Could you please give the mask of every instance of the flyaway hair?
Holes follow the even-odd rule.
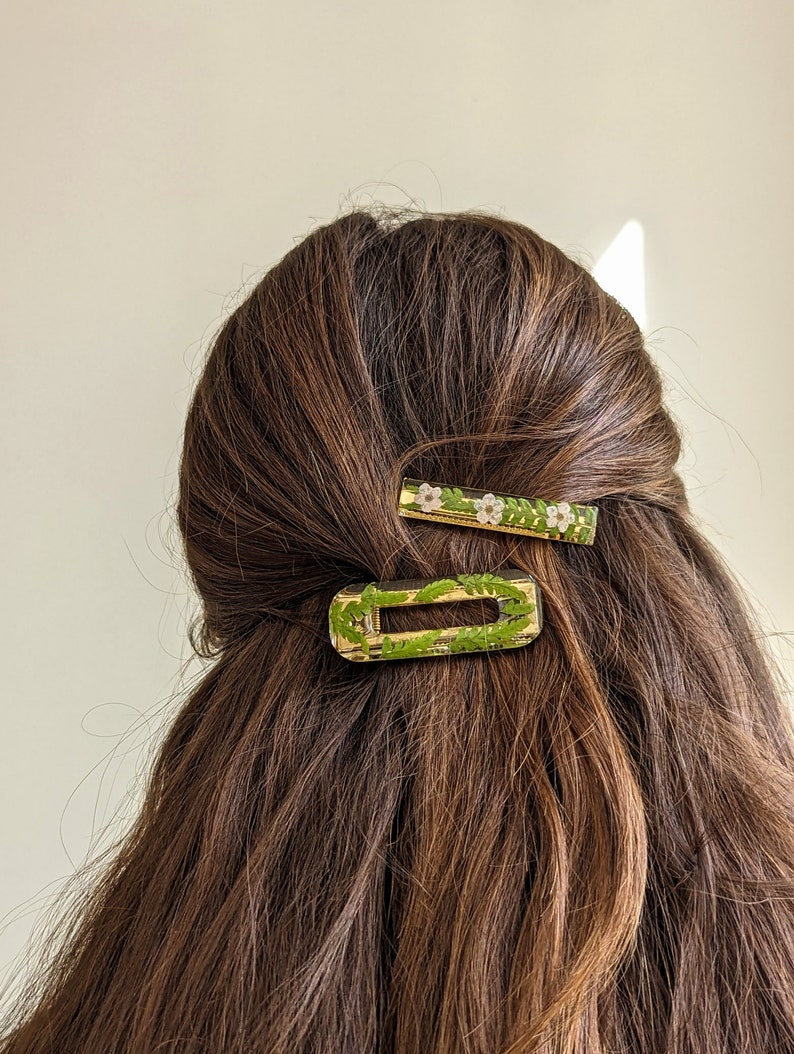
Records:
[[[314,230],[280,260],[221,325],[186,416],[177,511],[186,559],[202,605],[190,639],[208,665],[156,753],[139,816],[75,911],[67,935],[45,968],[29,978],[6,1021],[1,1054],[709,1054],[794,1054],[794,750],[786,690],[748,598],[695,520],[676,469],[683,438],[663,403],[663,383],[634,318],[576,261],[524,225],[478,212],[414,214],[384,208],[349,212]],[[352,664],[330,647],[328,601],[349,582],[421,578],[510,568],[531,573],[543,595],[544,630],[527,646],[505,652]],[[592,547],[401,518],[395,504],[403,476],[599,506],[598,534]],[[490,622],[494,604],[486,600],[384,612],[393,631],[452,621]]]

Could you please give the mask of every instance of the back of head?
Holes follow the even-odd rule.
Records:
[[[220,328],[189,409],[181,467],[178,518],[203,614],[192,635],[197,650],[215,660],[177,718],[158,756],[141,816],[46,976],[32,985],[2,1052],[239,1051],[407,1054],[530,1054],[794,1052],[794,764],[790,718],[753,614],[730,572],[694,522],[677,469],[682,437],[663,404],[661,381],[634,320],[577,262],[521,224],[478,213],[409,215],[354,211],[311,233],[273,268]],[[544,629],[529,646],[498,653],[358,664],[346,662],[328,643],[328,602],[345,584],[507,569],[529,571],[543,593]],[[598,504],[600,525],[593,546],[551,544],[546,539],[448,526],[398,516],[395,500],[404,475],[486,490]],[[436,624],[438,610],[389,611],[392,629]]]

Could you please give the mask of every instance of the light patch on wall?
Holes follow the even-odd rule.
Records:
[[[613,296],[631,313],[642,331],[646,328],[645,276],[644,249],[644,230],[639,221],[632,219],[627,221],[596,263],[591,273],[602,288]]]

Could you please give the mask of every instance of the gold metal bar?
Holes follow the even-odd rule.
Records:
[[[343,657],[352,661],[428,657],[500,650],[524,646],[536,638],[543,626],[540,590],[534,578],[524,571],[509,569],[501,571],[433,578],[351,584],[338,592],[329,605],[329,630],[331,643]],[[426,630],[404,631],[381,634],[380,609],[385,606],[400,607],[490,597],[496,600],[499,608],[499,618],[491,623],[463,626],[457,625]]]
[[[592,545],[595,535],[598,511],[597,506],[510,495],[502,495],[405,477],[402,481],[397,508],[399,515],[431,521],[522,534],[551,540]]]

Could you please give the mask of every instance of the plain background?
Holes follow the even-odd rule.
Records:
[[[191,601],[178,561],[171,516],[184,410],[210,338],[238,295],[311,229],[355,203],[415,201],[428,209],[484,208],[524,222],[587,264],[596,260],[628,218],[645,228],[649,344],[669,384],[669,405],[687,432],[683,472],[704,531],[720,548],[754,600],[781,661],[792,670],[794,501],[790,464],[794,439],[792,341],[792,54],[794,7],[790,2],[575,0],[571,2],[295,2],[186,3],[152,0],[22,4],[5,5],[1,72],[3,123],[2,356],[3,514],[0,967],[8,981],[35,921],[51,908],[63,879],[129,822],[155,745],[197,666],[184,667]]]

